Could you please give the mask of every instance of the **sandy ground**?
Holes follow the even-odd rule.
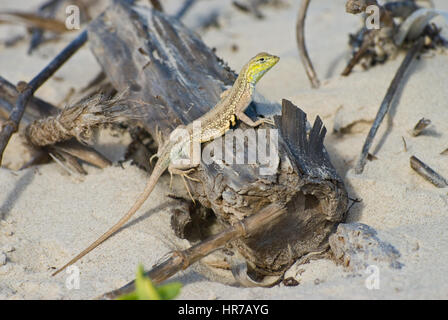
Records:
[[[382,126],[371,150],[378,159],[368,162],[363,175],[354,175],[353,168],[372,121],[403,56],[366,72],[358,69],[347,79],[339,76],[348,58],[348,33],[358,29],[359,18],[345,14],[343,0],[313,0],[307,21],[307,38],[309,51],[323,84],[319,90],[312,90],[299,60],[295,38],[295,25],[299,1],[287,1],[287,7],[262,9],[267,19],[257,20],[228,6],[229,1],[198,1],[185,18],[184,23],[193,28],[197,27],[199,19],[215,11],[220,13],[220,29],[198,30],[206,44],[217,49],[217,53],[237,71],[247,59],[262,50],[280,55],[281,61],[260,83],[258,91],[272,101],[288,98],[303,109],[311,121],[320,114],[328,130],[326,145],[335,166],[344,180],[350,197],[362,199],[361,203],[355,204],[348,217],[348,222],[362,222],[376,229],[379,237],[393,245],[400,253],[401,270],[380,266],[380,286],[378,290],[368,290],[365,284],[367,274],[353,274],[329,260],[317,260],[299,267],[292,267],[288,274],[301,283],[294,287],[277,286],[273,288],[241,288],[209,280],[198,265],[173,277],[184,284],[180,298],[191,299],[281,299],[350,298],[377,299],[426,298],[447,299],[448,248],[448,189],[437,189],[412,171],[409,165],[409,157],[414,154],[442,174],[448,177],[448,156],[439,154],[448,147],[448,72],[447,53],[440,51],[423,56],[412,68],[397,101]],[[7,149],[4,162],[8,168],[0,168],[0,299],[88,299],[120,286],[132,279],[138,262],[150,267],[173,248],[188,246],[187,242],[176,238],[170,228],[168,176],[164,176],[136,218],[117,234],[77,264],[81,272],[79,289],[69,289],[66,284],[69,274],[50,277],[52,268],[62,265],[113,224],[132,204],[146,182],[147,174],[128,163],[101,170],[85,164],[88,175],[81,178],[68,175],[55,163],[14,171],[26,155],[18,137]],[[74,35],[70,35],[63,41],[43,45],[32,57],[26,55],[27,40],[12,48],[0,48],[0,74],[12,82],[31,79]],[[88,49],[84,48],[46,84],[38,92],[38,96],[60,106],[70,88],[80,88],[93,78],[100,69]],[[99,149],[114,161],[121,160],[128,137],[113,137],[106,132],[101,134],[97,144]],[[6,0],[0,6],[0,10],[34,8],[42,1]],[[432,119],[432,125],[424,134],[416,138],[411,136],[410,130],[421,117]],[[0,25],[0,41],[25,32],[24,28]],[[167,12],[175,12],[179,2],[173,0],[166,3]],[[448,2],[436,0],[436,8],[448,10]],[[345,134],[336,134],[332,129],[342,129]]]

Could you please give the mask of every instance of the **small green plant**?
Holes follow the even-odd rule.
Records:
[[[156,287],[152,282],[150,278],[144,275],[144,269],[141,263],[138,267],[136,275],[135,286],[136,290],[134,292],[120,296],[117,300],[170,300],[175,298],[180,292],[182,284],[178,282],[175,282]]]

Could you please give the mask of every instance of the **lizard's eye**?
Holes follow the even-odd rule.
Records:
[[[260,58],[259,61],[262,62],[266,59],[263,58]]]

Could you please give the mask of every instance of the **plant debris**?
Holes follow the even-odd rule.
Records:
[[[435,186],[439,188],[443,188],[448,187],[448,180],[447,180],[431,168],[416,157],[412,156],[410,159],[410,164],[411,168],[415,170],[417,173]]]

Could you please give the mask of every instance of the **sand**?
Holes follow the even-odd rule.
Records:
[[[319,114],[328,130],[325,143],[333,163],[343,179],[351,198],[363,199],[349,211],[348,222],[363,222],[378,231],[378,237],[394,246],[400,253],[401,270],[383,265],[379,267],[379,289],[369,290],[366,285],[367,273],[352,273],[330,260],[322,259],[291,268],[287,274],[299,282],[299,286],[287,287],[282,284],[271,288],[243,288],[209,280],[207,272],[199,264],[177,275],[172,279],[184,283],[180,299],[411,299],[448,299],[446,276],[448,272],[448,189],[438,189],[413,172],[409,165],[410,156],[415,155],[448,178],[448,156],[439,154],[448,147],[448,76],[447,52],[439,51],[425,55],[411,68],[405,84],[379,132],[371,150],[377,159],[368,162],[363,175],[355,175],[353,168],[371,123],[403,56],[367,71],[357,70],[348,78],[339,76],[348,58],[348,33],[358,29],[359,18],[345,14],[343,0],[313,0],[307,21],[307,44],[318,74],[323,83],[320,89],[312,90],[299,60],[295,38],[295,29],[298,1],[286,1],[287,7],[262,9],[267,19],[258,20],[229,6],[227,1],[199,1],[184,19],[185,25],[196,28],[200,19],[213,11],[220,12],[220,29],[197,30],[207,45],[216,48],[218,54],[236,70],[251,56],[262,50],[280,55],[282,61],[259,82],[258,91],[272,101],[280,102],[282,98],[287,98],[304,110],[311,122]],[[188,247],[187,241],[175,238],[170,226],[169,176],[164,176],[135,219],[100,247],[76,264],[80,271],[79,289],[67,286],[68,273],[51,278],[52,268],[61,266],[115,222],[132,204],[145,185],[147,174],[129,163],[101,170],[85,164],[88,175],[84,177],[69,175],[54,162],[20,171],[15,170],[30,156],[16,136],[5,154],[6,168],[0,168],[0,299],[90,299],[131,281],[138,263],[150,267],[172,249]],[[100,69],[88,48],[83,48],[78,54],[38,91],[37,96],[60,106],[70,88],[79,89],[93,79]],[[74,35],[66,35],[63,40],[44,45],[31,57],[26,55],[27,40],[12,48],[0,48],[0,74],[12,82],[30,80]],[[122,160],[128,136],[114,137],[106,130],[100,134],[96,146],[114,161]],[[409,131],[421,117],[432,119],[432,124],[422,136],[412,137]],[[35,8],[41,1],[8,1],[2,1],[1,8]],[[24,32],[24,28],[0,25],[0,41]],[[167,0],[166,11],[175,12],[179,2]],[[448,10],[448,2],[440,0],[434,2],[439,9]],[[173,193],[183,192],[178,180]]]

